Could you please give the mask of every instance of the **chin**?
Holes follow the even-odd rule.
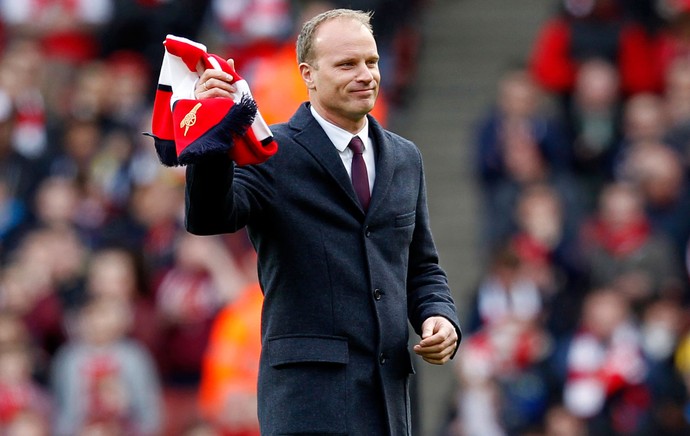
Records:
[[[364,104],[358,105],[357,110],[357,112],[359,112],[363,114],[367,114],[371,112],[373,110],[375,103],[375,99],[373,100]]]

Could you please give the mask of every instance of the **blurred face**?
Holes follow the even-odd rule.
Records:
[[[626,105],[624,125],[625,135],[632,140],[659,140],[663,137],[667,125],[662,100],[657,96],[646,94],[640,94],[630,99]]]
[[[311,64],[305,63],[300,64],[300,71],[309,91],[310,100],[320,115],[330,122],[353,133],[359,131],[364,125],[364,116],[373,109],[379,91],[380,75],[378,65],[379,57],[374,37],[364,25],[352,19],[337,18],[322,23],[317,30],[314,43],[314,59]]]
[[[612,187],[603,193],[600,209],[601,218],[610,226],[614,228],[621,227],[636,221],[643,215],[642,206],[638,197],[630,190],[624,187]]]
[[[650,145],[634,146],[630,157],[630,171],[633,177],[638,177],[639,185],[647,203],[657,206],[664,206],[674,204],[679,198],[684,187],[685,174],[682,162],[676,154],[666,146],[660,145]]]
[[[544,191],[542,192],[534,192],[530,195],[526,197],[519,203],[518,210],[518,221],[523,229],[525,231],[542,242],[549,245],[558,241],[561,231],[561,215],[560,204],[555,195],[549,192]]]
[[[602,292],[604,293],[595,294],[590,297],[585,304],[583,316],[583,322],[587,326],[589,331],[602,339],[608,338],[626,319],[627,315],[627,308],[625,300],[619,295],[612,292]]]
[[[11,421],[6,424],[4,436],[46,436],[50,435],[46,421],[39,413],[29,410],[25,410],[15,414]]]
[[[93,345],[98,345],[109,344],[121,338],[126,332],[129,325],[131,314],[128,307],[118,301],[112,300],[103,300],[91,304],[87,307],[83,309],[80,318],[80,333],[83,339]]]
[[[89,291],[95,294],[119,298],[131,298],[134,294],[136,290],[136,273],[134,265],[132,261],[127,254],[114,251],[100,253],[94,257],[88,273],[88,287]]]
[[[174,186],[163,180],[157,179],[146,185],[139,186],[132,199],[132,205],[134,213],[139,221],[149,226],[153,226],[165,222],[176,219],[184,202],[183,191],[180,186]]]
[[[538,106],[539,94],[537,89],[527,75],[521,73],[507,78],[500,84],[500,91],[498,99],[498,104],[506,114],[521,117],[529,117],[534,113]]]
[[[47,223],[61,224],[70,223],[76,211],[79,200],[79,195],[74,184],[66,180],[55,178],[48,181],[42,185],[38,193],[37,200],[37,212],[43,221]]]
[[[0,381],[8,384],[23,383],[30,380],[31,364],[28,356],[26,352],[20,349],[15,349],[13,350],[7,350],[0,354]]]
[[[579,69],[576,85],[576,99],[581,107],[586,110],[599,111],[608,110],[617,102],[619,85],[617,72],[613,66],[603,61],[591,61],[585,64]]]

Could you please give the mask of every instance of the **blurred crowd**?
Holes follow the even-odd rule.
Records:
[[[294,38],[303,20],[324,9],[341,6],[375,11],[374,20],[386,82],[375,112],[384,124],[390,113],[406,104],[420,46],[420,14],[426,6],[425,0],[22,0],[0,0],[0,434],[10,436],[166,435],[257,436],[256,397],[262,295],[257,282],[255,255],[245,233],[212,237],[194,237],[183,229],[184,168],[164,168],[157,159],[151,138],[141,135],[151,130],[151,111],[166,33],[187,37],[206,44],[210,52],[235,59],[237,70],[247,79],[268,123],[286,121],[307,95],[296,69]]]
[[[465,339],[455,362],[458,387],[443,434],[447,436],[541,435],[549,436],[690,434],[690,257],[690,0],[558,0],[537,33],[527,57],[506,69],[496,88],[495,104],[478,120],[474,144],[476,175],[482,198],[481,252],[484,266],[465,325]]]

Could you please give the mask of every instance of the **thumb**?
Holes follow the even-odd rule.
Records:
[[[435,322],[433,318],[430,318],[425,321],[422,326],[422,330],[421,335],[422,339],[424,339],[434,334]]]
[[[228,58],[227,61],[230,66],[234,71],[235,68],[234,63],[234,59],[230,58]]]

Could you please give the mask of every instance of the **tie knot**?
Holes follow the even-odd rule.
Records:
[[[351,140],[348,146],[353,152],[357,154],[361,154],[363,153],[364,145],[360,138],[358,136],[354,136]]]

